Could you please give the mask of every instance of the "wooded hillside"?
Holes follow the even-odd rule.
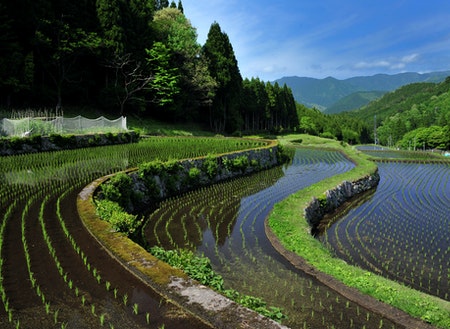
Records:
[[[8,109],[15,108],[63,108],[68,106],[99,108],[112,115],[136,113],[170,121],[191,121],[201,122],[217,132],[232,132],[251,129],[279,130],[298,126],[298,121],[295,104],[291,90],[285,86],[263,82],[257,79],[243,80],[229,38],[216,21],[212,23],[205,45],[198,44],[196,30],[185,15],[181,1],[155,0],[87,0],[83,1],[25,0],[10,1],[0,0],[0,107]]]
[[[377,133],[378,141],[383,145],[399,146],[403,148],[418,149],[450,149],[450,77],[440,83],[416,83],[407,85],[385,95],[381,98],[356,111],[347,112],[353,117],[362,120],[368,125],[377,126]]]

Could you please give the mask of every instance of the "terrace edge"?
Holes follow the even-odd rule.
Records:
[[[308,274],[350,300],[370,310],[383,316],[393,322],[406,328],[425,329],[438,328],[398,308],[392,306],[345,283],[341,280],[317,268],[302,256],[302,251],[295,248],[286,238],[293,239],[294,232],[299,233],[300,239],[307,233],[312,239],[311,231],[318,225],[325,215],[333,212],[350,199],[366,193],[377,186],[379,181],[378,170],[375,165],[375,170],[368,170],[366,174],[359,172],[361,177],[351,179],[350,182],[345,180],[333,188],[326,191],[320,196],[315,184],[308,192],[312,192],[312,199],[299,206],[303,211],[303,215],[287,211],[277,211],[275,207],[284,203],[295,203],[298,210],[298,195],[307,188],[278,203],[267,217],[264,223],[266,235],[274,248],[294,266]],[[303,224],[290,231],[284,236],[273,226],[277,216],[273,216],[275,212],[283,213],[283,216],[288,216],[292,221],[299,222],[303,220],[309,230]],[[337,176],[324,180],[334,183]],[[352,161],[359,165],[352,157],[346,155]]]
[[[97,188],[115,174],[111,174],[100,178],[88,185],[77,195],[77,208],[82,223],[94,239],[104,248],[106,252],[126,269],[168,301],[178,306],[213,328],[246,328],[251,327],[257,329],[287,329],[289,328],[238,304],[209,288],[189,278],[181,271],[172,267],[156,258],[143,248],[121,233],[114,231],[109,223],[100,219],[96,213],[94,201],[94,195]],[[278,143],[268,143],[270,144],[261,148],[277,151]],[[231,152],[235,156],[249,151]],[[267,152],[269,156],[273,152]]]

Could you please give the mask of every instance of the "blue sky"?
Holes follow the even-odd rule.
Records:
[[[216,21],[230,38],[243,77],[258,77],[265,81],[271,81],[286,76],[302,76],[320,78],[331,76],[341,79],[357,76],[373,75],[379,73],[393,74],[403,72],[426,72],[450,70],[450,1],[444,0],[264,0],[182,0],[185,15],[197,30],[199,44],[204,44],[211,24]]]

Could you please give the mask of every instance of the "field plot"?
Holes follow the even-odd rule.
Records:
[[[270,306],[283,308],[288,317],[282,323],[295,328],[396,328],[389,321],[347,300],[330,289],[298,271],[275,251],[266,237],[264,229],[264,220],[275,203],[295,192],[323,179],[351,169],[354,165],[337,152],[302,149],[298,149],[292,164],[283,168],[276,168],[247,177],[236,179],[199,190],[163,202],[160,208],[149,215],[145,233],[149,246],[158,245],[167,249],[186,248],[211,259],[214,270],[222,276],[227,287],[262,299]]]
[[[178,308],[163,300],[151,289],[144,285],[108,256],[83,228],[78,217],[76,207],[76,195],[81,188],[98,177],[156,159],[183,158],[250,148],[265,143],[234,139],[216,138],[151,138],[136,144],[43,153],[4,157],[0,157],[0,295],[3,303],[0,309],[0,328],[96,328],[103,326],[110,328],[207,328],[207,326]]]
[[[449,301],[450,227],[450,164],[427,164],[396,162],[378,162],[381,181],[376,191],[369,201],[354,209],[330,227],[321,238],[340,258],[424,292]]]

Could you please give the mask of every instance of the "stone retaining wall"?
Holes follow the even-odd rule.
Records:
[[[132,180],[132,185],[131,189],[136,197],[131,197],[130,201],[121,202],[126,204],[126,212],[139,213],[144,212],[151,207],[157,202],[166,198],[178,195],[203,186],[208,186],[229,179],[250,174],[276,166],[280,163],[279,144],[272,144],[266,147],[212,156],[190,159],[181,160],[171,164],[160,162],[155,165],[151,166],[152,162],[141,165],[138,170],[130,173]],[[194,167],[197,175],[192,175]],[[162,168],[154,168],[159,166]]]
[[[325,215],[334,211],[346,201],[355,196],[363,193],[377,186],[379,182],[380,178],[377,170],[375,173],[366,176],[352,182],[345,181],[333,189],[326,191],[325,194],[318,198],[314,197],[304,210],[304,216],[313,230],[318,226]]]

